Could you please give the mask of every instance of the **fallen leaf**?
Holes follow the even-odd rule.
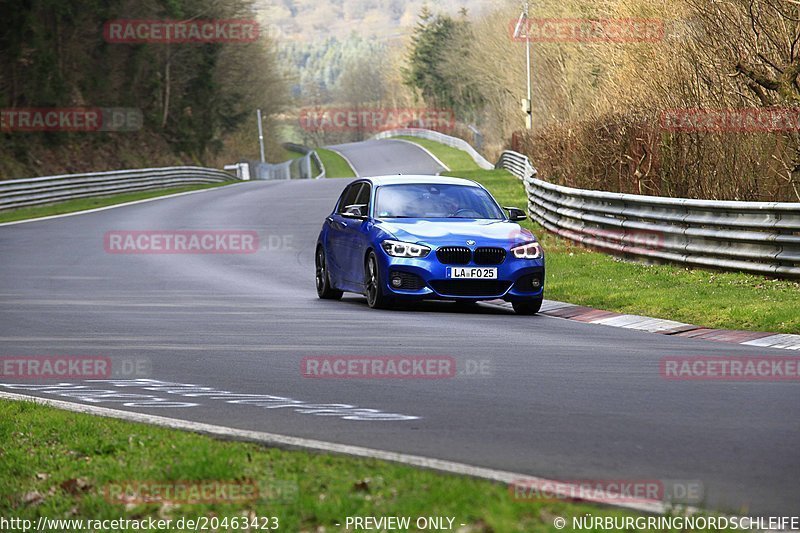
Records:
[[[37,491],[33,491],[25,494],[22,499],[22,503],[29,505],[36,505],[40,503],[44,500],[44,496]]]
[[[357,482],[353,485],[353,489],[357,491],[366,492],[370,492],[370,486],[371,478],[366,478]]]
[[[539,513],[539,517],[542,522],[549,524],[551,524],[556,516],[556,515],[552,513],[546,509],[541,509]]]
[[[166,502],[160,505],[158,512],[158,516],[163,519],[171,518],[172,513],[174,509],[179,508],[179,506]]]
[[[74,478],[65,481],[59,485],[66,492],[73,495],[77,495],[83,492],[88,491],[91,487],[88,481],[84,478]]]

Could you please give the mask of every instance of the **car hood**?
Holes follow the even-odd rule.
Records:
[[[427,245],[431,247],[448,246],[465,246],[468,240],[475,240],[475,246],[496,246],[507,247],[512,245],[536,240],[530,231],[513,222],[500,220],[452,219],[432,220],[428,219],[396,219],[382,221],[377,224],[382,230],[392,235],[398,240]]]

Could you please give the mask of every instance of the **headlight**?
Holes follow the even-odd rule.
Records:
[[[427,256],[430,251],[430,247],[405,242],[390,240],[386,240],[381,243],[382,248],[388,255],[396,257],[417,258],[421,258]]]
[[[511,250],[515,258],[522,259],[536,259],[541,258],[543,254],[541,246],[536,242],[534,242],[512,248]]]

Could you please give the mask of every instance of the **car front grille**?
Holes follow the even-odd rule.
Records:
[[[506,249],[495,247],[479,247],[474,252],[474,261],[476,265],[499,265],[505,260],[506,254]]]
[[[401,290],[416,291],[425,287],[425,283],[422,278],[414,274],[400,271],[392,271],[390,274],[389,279],[400,278],[402,284],[398,287],[392,284],[392,288]]]
[[[464,265],[469,263],[472,257],[472,254],[470,249],[466,247],[450,246],[438,248],[436,254],[438,259],[442,264],[459,265]]]
[[[461,279],[459,280],[440,280],[430,281],[430,284],[436,292],[444,296],[474,296],[478,297],[499,296],[503,295],[508,289],[510,285],[510,281],[498,280],[483,280]]]

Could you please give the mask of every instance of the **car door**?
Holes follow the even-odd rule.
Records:
[[[348,186],[343,192],[335,210],[326,220],[329,227],[327,245],[329,268],[335,280],[349,279],[351,276],[347,274],[349,256],[347,243],[348,235],[348,224],[354,221],[343,216],[347,206],[353,204],[364,182],[357,182]]]
[[[364,260],[366,251],[368,244],[368,237],[369,219],[349,218],[345,232],[348,251],[347,270],[352,276],[351,282],[359,283],[363,283],[364,279]],[[362,214],[369,218],[370,209],[371,183],[364,182],[355,199],[353,205],[360,207]]]

